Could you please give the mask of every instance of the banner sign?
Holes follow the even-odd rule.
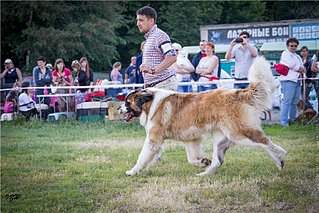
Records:
[[[233,39],[237,38],[242,31],[247,31],[250,35],[250,41],[253,43],[257,44],[261,44],[267,42],[278,42],[285,41],[289,36],[289,25],[287,24],[281,24],[277,25],[269,25],[246,27],[245,28],[241,27],[232,28],[224,29],[212,29],[208,30],[208,40],[211,41],[216,44],[229,44]]]
[[[303,24],[292,24],[291,27],[291,35],[299,40],[314,40],[319,39],[319,23],[307,23]]]

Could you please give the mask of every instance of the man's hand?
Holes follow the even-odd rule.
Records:
[[[305,73],[306,71],[305,67],[303,66],[301,66],[297,72],[301,73]]]
[[[230,44],[231,47],[233,47],[238,43],[235,42],[236,38],[232,40]]]
[[[140,67],[141,72],[150,74],[154,74],[155,72],[154,68],[153,70],[149,65],[142,64]]]

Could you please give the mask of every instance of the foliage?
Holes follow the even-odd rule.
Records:
[[[267,126],[265,130],[268,136],[272,137],[273,142],[279,144],[288,150],[288,154],[285,168],[280,172],[263,151],[239,146],[235,146],[228,151],[223,165],[215,176],[205,177],[196,177],[195,174],[203,170],[187,163],[186,156],[183,145],[179,142],[167,141],[161,160],[162,161],[135,177],[126,177],[124,173],[134,164],[142,147],[145,135],[144,129],[136,123],[107,122],[103,123],[81,123],[76,121],[52,123],[35,121],[29,123],[15,122],[1,123],[1,212],[190,212],[277,212],[281,211],[298,212],[316,212],[318,199],[318,191],[315,187],[318,181],[318,146],[316,140],[316,126],[292,126],[285,128],[278,126]],[[204,141],[205,155],[211,156],[212,148],[210,141]]]
[[[177,2],[170,2],[162,6],[160,11],[163,29],[170,34],[172,40],[179,43],[183,46],[188,45],[198,45],[199,26],[209,24],[215,24],[219,22],[221,15],[222,8],[221,4],[213,4],[210,2],[184,2],[181,1]]]
[[[87,56],[92,64],[96,64],[95,68],[101,70],[111,63],[112,58],[120,56],[116,50],[116,46],[124,42],[117,34],[115,30],[125,22],[120,15],[121,11],[116,2],[43,2],[37,1],[35,2],[6,2],[4,8],[5,14],[2,14],[5,18],[3,25],[10,23],[14,24],[15,18],[11,16],[12,11],[20,11],[19,9],[24,8],[17,15],[19,20],[27,21],[25,25],[21,25],[20,35],[23,41],[15,45],[14,51],[17,55],[30,56],[30,60],[34,63],[36,58],[41,55],[47,57],[49,62],[54,63],[55,58],[62,58],[69,63],[74,59],[78,59],[82,56]]]
[[[171,36],[172,42],[179,42],[184,46],[197,44],[200,37],[199,31],[200,25],[237,23],[267,21],[275,21],[287,19],[312,18],[318,18],[319,1],[308,1],[304,2],[298,1],[267,1],[259,0],[257,1],[118,1],[1,1],[1,59],[12,58],[16,64],[30,72],[35,63],[35,59],[40,55],[46,56],[52,64],[56,58],[64,58],[68,66],[72,60],[87,56],[94,70],[102,71],[109,70],[112,63],[120,61],[126,66],[129,62],[129,58],[138,52],[140,44],[144,39],[142,34],[137,30],[135,14],[136,10],[145,5],[150,5],[158,11],[158,25]],[[31,62],[27,68],[27,62]]]

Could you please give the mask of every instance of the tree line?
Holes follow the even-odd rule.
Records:
[[[177,42],[185,46],[198,44],[200,37],[199,26],[203,25],[226,24],[265,21],[274,21],[292,19],[319,18],[319,6],[318,1],[264,1],[258,0],[256,1],[106,1],[1,1],[1,64],[7,58],[13,59],[16,65],[22,68],[24,72],[30,72],[38,56],[42,55],[46,57],[51,64],[56,58],[63,58],[68,65],[75,59],[86,56],[95,71],[103,71],[110,70],[110,66],[117,60],[121,61],[124,65],[128,65],[130,57],[138,52],[140,43],[144,40],[143,35],[139,33],[136,25],[135,14],[136,10],[145,5],[150,5],[158,11],[158,26],[169,34],[173,42]]]

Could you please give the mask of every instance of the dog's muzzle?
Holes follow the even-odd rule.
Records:
[[[121,114],[124,114],[124,119],[127,123],[128,122],[131,120],[133,119],[131,118],[137,117],[141,114],[140,113],[134,110],[129,106],[127,105],[129,104],[123,103],[125,104],[121,105],[120,109],[119,109]]]

